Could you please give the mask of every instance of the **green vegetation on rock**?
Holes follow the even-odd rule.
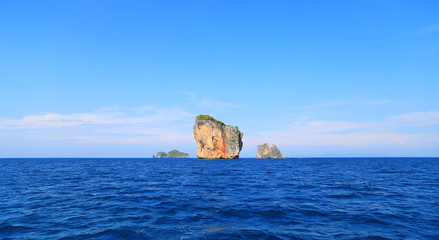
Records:
[[[159,151],[156,155],[156,158],[167,158],[167,153]]]
[[[225,125],[224,123],[208,115],[198,115],[196,118],[196,120],[209,120],[221,125]]]
[[[159,151],[155,157],[153,154],[153,158],[189,158],[189,154],[182,152],[181,152],[177,150],[173,150],[168,153],[163,152]]]
[[[169,158],[189,158],[189,154],[182,152],[181,152],[177,150],[173,150],[171,151],[167,154],[168,159]]]

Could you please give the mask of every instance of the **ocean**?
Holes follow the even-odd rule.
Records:
[[[0,239],[439,239],[439,158],[334,158],[208,160],[186,159],[113,159],[107,158],[77,159],[0,159]]]

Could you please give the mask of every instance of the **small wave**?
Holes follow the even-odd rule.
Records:
[[[108,229],[100,232],[88,234],[84,234],[74,235],[68,237],[60,238],[64,240],[77,239],[95,239],[99,240],[114,239],[149,239],[145,234],[144,236],[145,232],[137,231],[129,229],[125,229],[122,228],[118,229]]]
[[[384,225],[386,226],[390,224],[390,223],[384,220],[382,219],[384,218],[377,218],[373,216],[367,215],[363,215],[354,218],[354,221],[358,221],[365,224],[380,225]]]
[[[231,239],[272,239],[276,240],[289,239],[299,239],[297,238],[293,238],[291,235],[287,238],[283,238],[268,231],[264,231],[255,229],[240,229],[242,230],[232,231],[222,231],[207,235],[207,238],[210,239],[228,240]]]
[[[329,214],[325,212],[321,211],[306,209],[299,211],[301,213],[307,216],[316,216],[325,217],[329,216]]]
[[[280,219],[285,218],[287,217],[287,213],[285,211],[281,210],[269,209],[271,210],[258,211],[258,215],[259,214],[265,218],[270,219]]]
[[[5,226],[1,226],[0,229],[0,233],[4,234],[7,233],[9,234],[14,233],[20,233],[27,232],[32,229],[27,227],[22,226],[18,226],[10,225],[6,224]]]
[[[376,235],[368,235],[368,236],[357,238],[353,238],[356,240],[392,240],[392,238],[389,238]]]
[[[359,196],[356,194],[350,193],[352,194],[338,194],[328,195],[329,198],[342,199],[349,199],[356,198]]]
[[[217,211],[224,217],[228,218],[233,217],[243,219],[258,218],[262,218],[268,220],[274,221],[278,221],[282,220],[289,219],[285,210],[284,209],[280,210],[274,209],[263,210],[241,209],[229,208],[231,209],[219,210]]]

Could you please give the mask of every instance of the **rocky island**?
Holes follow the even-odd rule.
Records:
[[[153,155],[153,158],[189,158],[189,154],[182,152],[181,152],[177,150],[173,150],[167,153],[161,151],[157,152],[157,155]]]
[[[189,158],[189,154],[182,152],[181,152],[177,150],[173,150],[169,152],[168,153],[167,157],[170,158]]]
[[[264,159],[271,158],[283,158],[281,153],[279,149],[274,143],[270,149],[270,146],[269,148],[267,143],[265,143],[265,144],[257,146],[257,154],[256,158],[266,158]]]
[[[225,125],[223,122],[219,121],[208,115],[198,115],[196,119],[194,127],[194,136],[197,143],[197,157],[200,159],[238,159],[243,145],[242,141],[243,133],[235,126]]]

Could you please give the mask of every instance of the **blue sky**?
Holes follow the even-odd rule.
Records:
[[[257,144],[275,144],[289,157],[350,156],[439,156],[439,2],[435,1],[88,1],[0,1],[0,157],[150,157],[154,152],[178,149],[196,156],[196,145],[192,131],[195,115],[209,114],[228,124],[237,125],[244,133],[244,146],[240,157],[255,157]]]

